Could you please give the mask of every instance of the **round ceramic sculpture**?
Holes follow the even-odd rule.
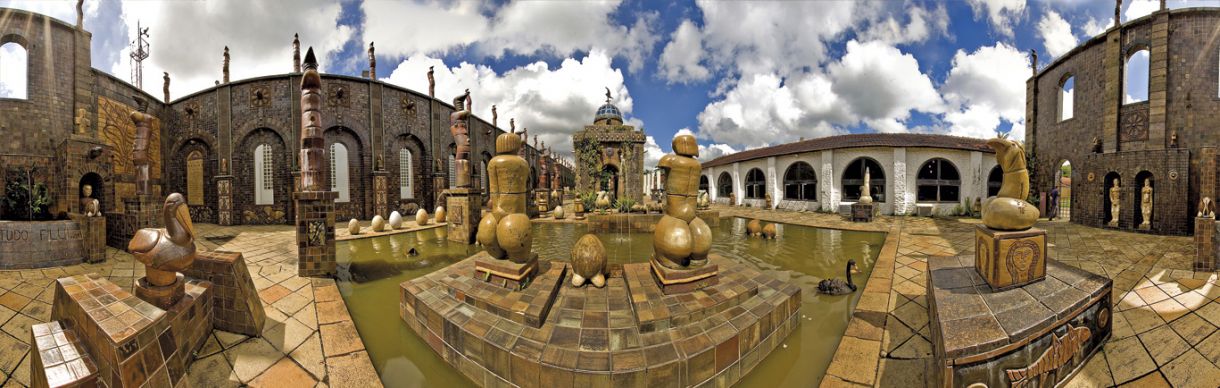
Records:
[[[497,222],[496,218],[487,214],[481,220],[476,232],[476,241],[485,247],[489,255],[496,258],[503,258],[505,253],[495,241]]]
[[[388,220],[390,228],[395,229],[401,229],[403,220],[401,214],[397,211],[393,211],[390,215]]]
[[[1004,174],[1001,183],[1000,189],[996,197],[988,198],[982,205],[982,219],[985,226],[997,230],[1025,230],[1032,226],[1040,215],[1040,211],[1033,205],[1026,202],[1025,197],[1029,192],[1029,173],[1027,169],[1025,152],[1021,144],[1011,140],[1000,138],[995,138],[988,141],[987,145],[996,150],[996,159]]]
[[[693,238],[689,224],[677,218],[666,215],[659,220],[655,228],[653,242],[656,253],[671,262],[680,266],[687,266],[694,247]]]
[[[571,284],[575,287],[581,287],[587,280],[592,282],[595,287],[602,288],[605,284],[605,270],[607,259],[607,253],[601,241],[594,234],[586,234],[574,244],[572,251],[572,260],[573,274]]]
[[[712,233],[710,228],[702,218],[695,218],[689,223],[692,237],[692,246],[691,259],[701,261],[706,260],[711,249],[712,237]]]
[[[762,231],[762,227],[761,222],[757,219],[752,219],[748,223],[746,228],[748,236],[758,236]]]
[[[360,229],[359,221],[352,217],[348,224],[348,228],[349,234],[354,235],[359,235],[361,227]]]
[[[767,223],[763,228],[761,232],[762,237],[769,239],[774,239],[777,234],[777,226],[773,223]]]
[[[428,213],[423,209],[419,209],[416,214],[415,220],[416,220],[418,226],[422,226],[427,225],[429,220]]]
[[[371,221],[371,225],[373,232],[377,232],[379,233],[385,231],[386,222],[384,218],[379,215],[375,215]]]
[[[498,244],[507,254],[510,260],[516,262],[528,259],[532,243],[532,233],[529,217],[522,213],[512,213],[503,217],[498,223],[496,227],[496,233]]]
[[[564,210],[562,206],[556,206],[556,207],[553,212],[553,217],[558,220],[559,219],[563,219],[565,215]]]
[[[438,206],[435,210],[435,222],[445,222],[446,220],[446,213],[447,215],[445,208],[442,206]]]

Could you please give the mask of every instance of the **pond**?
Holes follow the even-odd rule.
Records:
[[[741,386],[778,387],[808,387],[819,382],[829,364],[861,292],[846,296],[826,296],[817,294],[816,285],[822,278],[843,277],[847,259],[855,259],[861,272],[853,277],[860,290],[864,287],[885,238],[885,233],[843,231],[777,223],[780,237],[774,241],[744,237],[746,219],[725,217],[713,230],[713,253],[738,262],[754,266],[764,273],[798,285],[802,288],[801,324],[772,353],[739,382]],[[400,283],[426,274],[462,260],[479,251],[480,247],[447,242],[442,228],[337,243],[338,283],[342,295],[380,377],[388,387],[476,387],[435,353],[399,317]],[[568,259],[572,245],[585,233],[585,224],[535,222],[533,247],[540,259]],[[646,262],[651,252],[651,233],[612,233],[598,236],[606,246],[612,264]],[[414,247],[419,254],[408,258],[407,252]]]

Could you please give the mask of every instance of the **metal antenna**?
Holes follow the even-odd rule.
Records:
[[[135,85],[138,89],[142,89],[142,81],[143,77],[142,70],[142,61],[148,58],[150,54],[150,47],[146,38],[149,37],[148,28],[143,28],[139,21],[137,23],[137,29],[138,39],[131,42],[130,64],[131,70],[131,83]]]

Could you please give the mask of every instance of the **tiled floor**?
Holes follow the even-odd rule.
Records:
[[[1220,378],[1220,290],[1215,273],[1194,273],[1189,270],[1194,251],[1189,237],[1164,237],[1097,229],[1058,221],[1038,224],[1050,233],[1049,257],[1114,279],[1114,336],[1068,385],[1074,387],[1122,385],[1139,386],[1212,387]],[[380,384],[333,281],[297,278],[295,244],[290,226],[223,227],[198,224],[203,248],[242,251],[269,318],[262,339],[215,331],[188,372],[195,386],[367,386]],[[892,232],[876,268],[823,386],[910,386],[912,381],[922,381],[931,361],[924,283],[927,256],[972,254],[974,220],[886,217],[869,224],[850,223],[833,214],[770,211],[717,206],[724,216],[738,215],[812,226]],[[4,388],[29,385],[28,332],[30,325],[49,320],[54,278],[88,272],[102,273],[118,284],[129,286],[144,270],[124,252],[110,249],[107,262],[49,269],[0,272],[0,383]]]
[[[205,343],[188,371],[188,379],[194,387],[277,386],[284,387],[333,386],[360,387],[381,386],[376,373],[332,280],[296,277],[296,249],[292,226],[258,226],[224,227],[196,224],[203,239],[196,240],[203,249],[242,252],[263,303],[267,318],[261,339],[216,330]],[[0,271],[0,381],[3,387],[22,387],[30,384],[29,345],[29,328],[32,324],[49,320],[54,293],[53,280],[68,275],[97,272],[129,290],[134,280],[143,275],[144,267],[123,251],[109,249],[107,262],[38,270]]]
[[[1215,387],[1220,378],[1220,291],[1216,273],[1198,273],[1190,271],[1194,250],[1190,237],[1155,236],[1085,227],[1062,221],[1038,223],[1049,232],[1049,258],[1114,279],[1115,312],[1112,340],[1065,386],[1072,387],[1132,386]],[[725,216],[738,215],[788,223],[834,228],[886,230],[897,235],[897,249],[893,256],[892,274],[884,272],[885,249],[865,291],[875,288],[874,281],[889,288],[884,317],[868,314],[871,298],[862,298],[822,386],[910,386],[912,381],[922,381],[931,361],[925,281],[927,256],[973,254],[973,229],[979,220],[908,217],[882,217],[872,224],[852,224],[833,214],[773,211],[744,208],[717,207]],[[875,363],[875,368],[860,367]]]

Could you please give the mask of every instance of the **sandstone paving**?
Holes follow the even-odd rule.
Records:
[[[1035,226],[1048,230],[1048,258],[1113,279],[1113,329],[1110,341],[1064,386],[1073,387],[1134,386],[1171,387],[1214,386],[1220,379],[1209,377],[1220,364],[1220,289],[1216,272],[1193,272],[1191,267],[1195,249],[1190,237],[1160,236],[1092,228],[1060,220],[1052,222],[1041,221]],[[914,381],[893,379],[917,375],[909,372],[915,359],[931,363],[925,282],[928,256],[973,255],[973,235],[978,219],[881,216],[871,223],[852,223],[837,214],[773,210],[715,205],[722,215],[837,229],[887,232],[887,244],[896,243],[893,253],[883,252],[877,262],[887,259],[894,261],[888,273],[883,265],[875,267],[866,288],[883,278],[889,288],[884,323],[873,380],[858,376],[869,360],[838,351],[821,386],[857,386],[862,383],[877,386],[896,386],[886,382]],[[841,343],[856,348],[874,334],[870,331],[854,330],[847,333]],[[875,309],[877,302],[862,298],[861,304]],[[1197,369],[1199,377],[1186,373]]]
[[[290,226],[240,226],[228,227],[206,224],[195,224],[200,237],[196,242],[202,250],[220,250],[242,252],[267,317],[261,338],[215,330],[208,338],[186,372],[191,385],[198,387],[278,386],[345,386],[330,381],[334,368],[342,368],[342,376],[361,387],[380,386],[376,372],[354,327],[346,331],[332,331],[342,339],[328,338],[319,324],[317,299],[334,302],[341,300],[333,280],[296,277],[296,246],[294,229]],[[28,348],[29,326],[50,320],[50,305],[54,297],[54,278],[80,274],[99,273],[130,293],[134,281],[144,275],[144,267],[124,251],[108,248],[106,262],[36,270],[0,271],[0,387],[24,387],[30,385]],[[351,322],[345,306],[339,309],[326,311],[332,322]],[[344,345],[329,356],[323,349],[324,340]],[[316,289],[322,289],[321,298],[315,298]]]

